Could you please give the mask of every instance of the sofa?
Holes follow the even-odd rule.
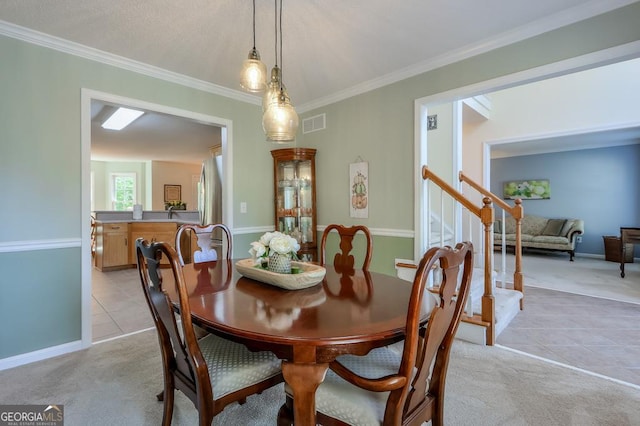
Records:
[[[531,215],[525,215],[521,222],[521,240],[523,251],[528,248],[542,250],[561,251],[568,252],[570,256],[570,262],[574,260],[576,241],[578,236],[584,234],[584,221],[579,219],[566,218],[556,219],[552,219]],[[504,222],[504,227],[501,220],[497,220],[494,224],[493,230],[494,240],[494,246],[502,246],[503,230],[506,246],[515,248],[515,236],[516,224],[515,219],[511,217],[507,217]]]

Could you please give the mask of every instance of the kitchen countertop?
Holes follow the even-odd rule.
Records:
[[[199,221],[188,220],[174,219],[140,219],[142,220],[126,219],[122,220],[116,219],[108,219],[104,220],[96,220],[95,223],[165,223],[188,224],[199,224]]]
[[[162,223],[191,224],[200,224],[200,213],[196,210],[174,210],[170,212],[165,210],[144,210],[142,213],[142,219],[133,219],[133,211],[92,211],[92,217],[96,222],[105,223]]]

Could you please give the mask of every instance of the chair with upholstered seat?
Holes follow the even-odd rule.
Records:
[[[323,426],[356,424],[361,425],[420,425],[430,420],[433,426],[443,425],[445,382],[451,348],[470,287],[473,264],[472,244],[466,241],[454,247],[433,248],[427,251],[420,262],[415,277],[408,307],[404,342],[400,343],[400,349],[395,345],[374,349],[364,356],[344,355],[331,362],[325,378],[316,391],[316,408],[317,422]],[[442,281],[433,288],[439,303],[431,312],[425,325],[422,311],[425,289],[431,273],[441,268]],[[287,401],[279,413],[279,425],[291,424],[291,397],[287,394]]]
[[[181,265],[185,265],[181,247],[184,242],[184,233],[191,237],[192,233],[196,238],[196,244],[199,249],[193,250],[192,255],[192,262],[195,263],[214,261],[223,256],[228,259],[232,256],[232,237],[230,231],[226,225],[219,223],[217,224],[200,225],[192,224],[184,224],[179,227],[176,233],[175,245]],[[222,240],[226,240],[226,244],[223,249],[221,254],[217,252],[216,247],[222,247]],[[216,234],[219,230],[222,234],[219,238]]]
[[[354,270],[355,258],[351,253],[353,249],[353,241],[357,233],[362,233],[366,240],[365,253],[361,268],[364,270],[368,270],[371,260],[373,248],[371,235],[369,230],[366,226],[358,225],[347,227],[343,225],[335,224],[330,224],[325,229],[322,236],[320,247],[320,261],[322,265],[326,265],[327,242],[331,231],[336,230],[339,236],[339,245],[340,251],[336,253],[333,260],[333,264],[338,271]]]
[[[194,404],[199,413],[199,424],[209,426],[216,415],[232,402],[244,403],[248,396],[261,392],[283,381],[279,359],[269,352],[252,352],[242,345],[212,334],[198,340],[194,332],[190,309],[187,287],[177,253],[170,245],[164,242],[150,243],[138,238],[136,245],[138,268],[143,290],[155,324],[161,349],[164,383],[164,389],[157,398],[164,401],[163,426],[171,425],[175,389],[182,391]],[[176,301],[182,314],[180,324],[176,320],[172,303]],[[160,262],[163,257],[169,258],[170,269],[161,270]],[[165,282],[167,286],[175,286],[175,291],[162,287]],[[169,298],[169,294],[175,294],[173,301]]]

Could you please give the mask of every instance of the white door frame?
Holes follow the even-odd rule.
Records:
[[[229,228],[233,229],[233,174],[233,131],[232,120],[199,113],[112,94],[83,88],[81,92],[81,217],[82,224],[81,233],[81,316],[82,320],[81,337],[81,346],[85,348],[92,345],[92,323],[91,306],[92,298],[91,267],[90,219],[91,205],[90,201],[91,167],[91,102],[95,100],[117,104],[186,118],[221,127],[221,134],[223,161],[223,221]]]
[[[626,44],[516,73],[416,99],[414,103],[414,166],[416,181],[414,188],[414,259],[419,260],[422,255],[422,249],[425,238],[424,234],[426,230],[424,204],[425,191],[421,173],[422,164],[427,164],[427,134],[426,113],[429,106],[456,101],[490,92],[547,79],[640,57],[640,40]],[[490,145],[486,144],[483,150],[483,173],[481,185],[489,190],[490,184]],[[455,139],[458,146],[453,149],[459,156],[459,168],[462,164],[462,137]]]

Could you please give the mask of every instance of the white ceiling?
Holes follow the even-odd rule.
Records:
[[[221,143],[221,128],[205,124],[189,119],[147,110],[143,115],[121,131],[102,129],[101,124],[116,110],[116,105],[109,103],[93,100],[91,104],[91,160],[106,161],[146,161],[151,160],[201,164],[202,160],[210,155],[210,148]]]
[[[283,25],[283,77],[293,103],[300,111],[377,87],[415,74],[627,5],[638,0],[457,0],[403,0],[396,2],[385,0],[284,0]],[[252,46],[250,0],[191,0],[187,1],[161,0],[136,1],[124,0],[1,0],[0,5],[0,25],[15,33],[29,32],[32,40],[53,39],[57,46],[66,44],[76,50],[124,63],[156,67],[190,79],[196,79],[232,95],[236,94],[259,104],[259,98],[239,92],[238,75],[241,64]],[[269,69],[274,65],[274,2],[264,0],[256,0],[256,45]],[[139,126],[155,118],[150,115],[139,120]]]
[[[492,159],[516,156],[568,151],[582,149],[591,149],[640,143],[640,128],[636,127],[631,127],[583,133],[531,140],[514,142],[492,145],[491,154]]]
[[[456,0],[404,0],[393,2],[386,0],[284,0],[283,27],[284,80],[294,105],[303,105],[359,86],[423,71],[451,60],[462,58],[614,9],[638,0]],[[4,21],[116,55],[234,90],[239,90],[238,75],[241,64],[252,46],[251,17],[252,2],[248,0],[190,0],[186,1],[166,0],[1,0],[0,17]],[[274,1],[256,0],[256,45],[269,69],[274,65]]]

